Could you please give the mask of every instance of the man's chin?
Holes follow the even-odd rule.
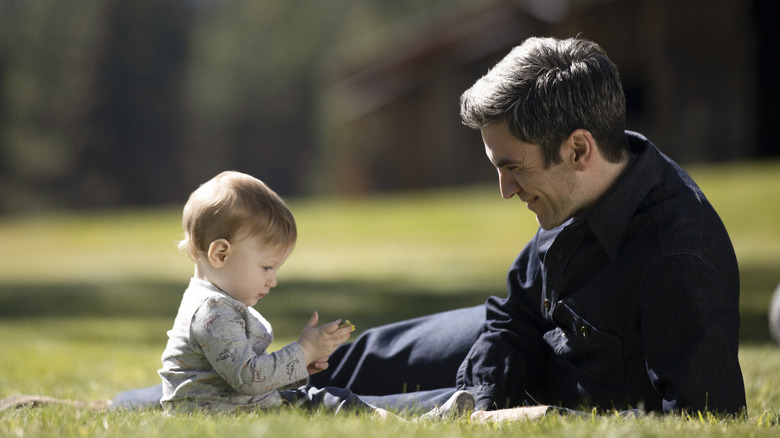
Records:
[[[551,230],[560,226],[565,221],[550,221],[542,219],[537,215],[536,218],[537,223],[539,227],[547,231]]]
[[[536,221],[540,228],[544,229],[545,230],[550,230],[556,227],[552,226],[551,226],[537,215],[536,217]]]

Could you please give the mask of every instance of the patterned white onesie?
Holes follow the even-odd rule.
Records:
[[[162,379],[163,393],[161,404],[166,411],[191,411],[198,408],[214,411],[226,411],[251,407],[265,408],[279,406],[283,401],[278,390],[292,385],[297,386],[306,382],[308,374],[301,346],[294,342],[273,353],[268,353],[267,349],[273,340],[272,328],[266,319],[256,310],[229,296],[210,283],[193,278],[184,294],[173,327],[168,333],[169,340],[162,356],[162,367],[158,372]]]

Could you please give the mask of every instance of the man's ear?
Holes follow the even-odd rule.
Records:
[[[571,133],[566,141],[568,157],[577,170],[586,170],[590,165],[596,153],[596,143],[589,131],[582,129],[577,129]]]
[[[232,248],[228,240],[221,238],[214,241],[210,244],[207,256],[208,261],[213,267],[218,269],[223,267],[231,252]]]

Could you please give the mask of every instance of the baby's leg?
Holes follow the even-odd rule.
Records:
[[[375,410],[375,407],[365,402],[359,397],[347,389],[339,388],[323,388],[301,387],[296,389],[280,391],[281,397],[287,402],[294,406],[306,409],[312,409],[323,408],[337,413],[342,410],[371,412]]]

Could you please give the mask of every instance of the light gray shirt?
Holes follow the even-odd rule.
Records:
[[[169,340],[162,356],[162,367],[158,372],[162,379],[163,393],[161,404],[166,411],[190,411],[198,408],[216,411],[226,411],[250,407],[275,407],[282,403],[278,390],[292,384],[299,384],[309,378],[301,346],[296,341],[271,354],[266,351],[273,339],[271,324],[258,312],[226,294],[210,283],[192,278],[183,298],[172,329],[168,333]]]

